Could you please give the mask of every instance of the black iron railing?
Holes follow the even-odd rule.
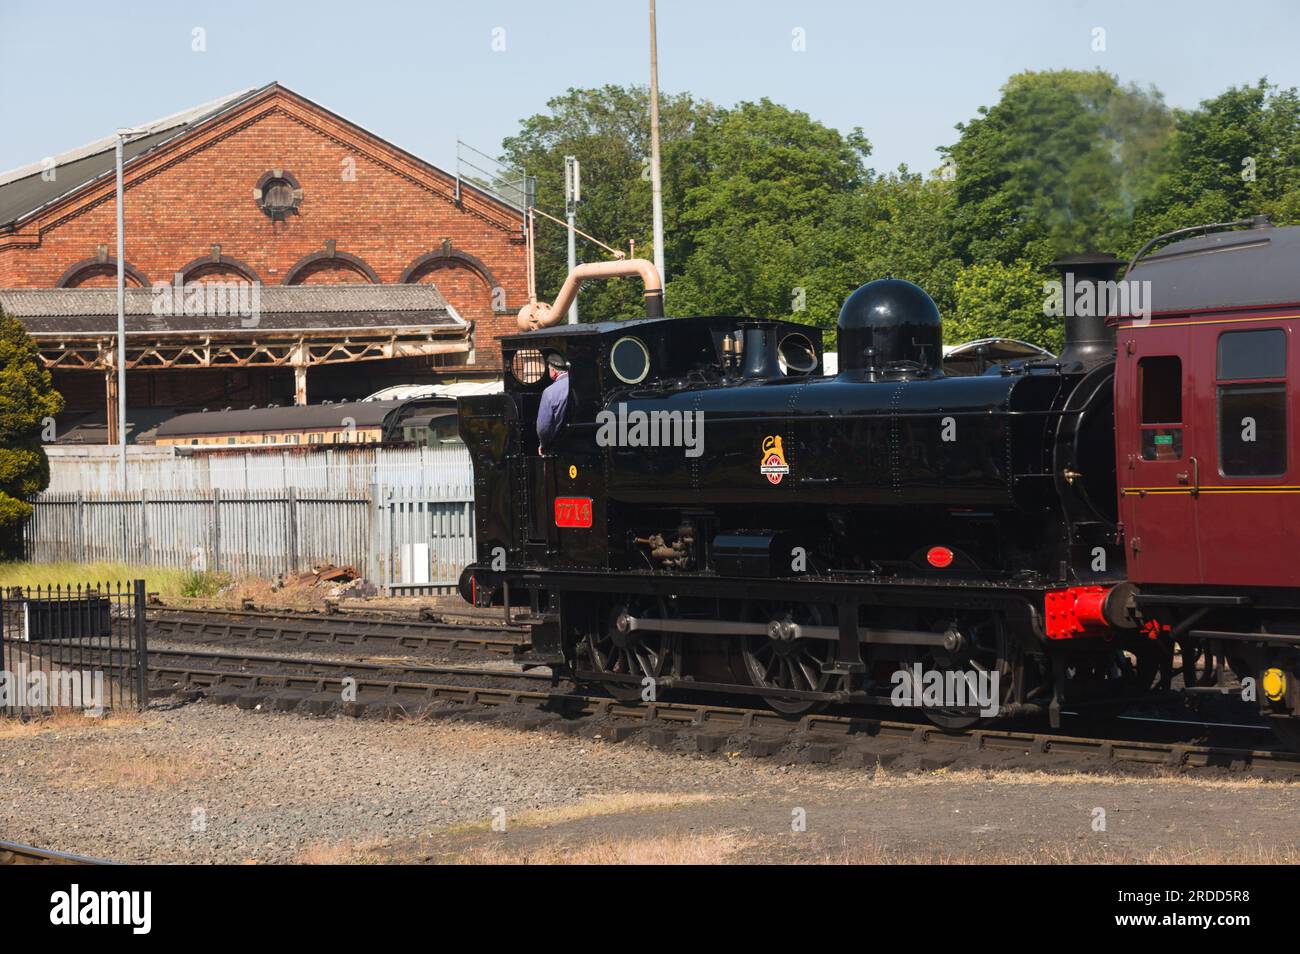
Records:
[[[96,715],[111,709],[144,708],[147,703],[147,647],[145,631],[145,581],[124,582],[25,588],[14,587],[0,591],[0,716],[30,716],[65,710],[82,710]]]

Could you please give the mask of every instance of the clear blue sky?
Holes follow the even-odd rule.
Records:
[[[241,88],[276,80],[440,166],[452,166],[457,137],[493,154],[521,118],[543,109],[547,99],[568,87],[647,82],[647,14],[644,0],[472,0],[453,3],[371,0],[259,3],[244,0],[107,2],[0,0],[0,171],[25,164]],[[861,125],[875,146],[872,165],[928,170],[937,165],[936,147],[954,140],[953,126],[994,101],[1008,75],[1026,69],[1101,67],[1128,81],[1157,85],[1172,106],[1186,106],[1264,75],[1284,86],[1300,86],[1300,4],[1283,0],[1152,2],[1018,2],[933,0],[876,2],[659,0],[660,87],[688,91],[723,105],[766,96],[844,130]],[[1093,28],[1105,28],[1106,52],[1092,51]],[[191,50],[195,27],[206,30],[206,53]],[[792,30],[803,29],[807,51],[792,51]],[[505,51],[492,50],[494,28],[504,28]]]

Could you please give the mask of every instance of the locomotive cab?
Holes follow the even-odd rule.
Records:
[[[606,542],[606,453],[599,420],[604,411],[617,428],[619,405],[640,395],[816,376],[822,372],[821,331],[791,322],[718,317],[682,319],[658,318],[559,326],[502,338],[505,392],[461,399],[461,434],[472,454],[479,493],[486,503],[476,515],[480,564],[499,567],[526,565],[609,568],[611,554]],[[543,393],[551,382],[546,363],[550,355],[560,355],[568,365],[570,402],[562,433],[545,454],[538,454],[537,417]]]

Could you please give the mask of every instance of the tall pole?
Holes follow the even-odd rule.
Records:
[[[568,266],[570,273],[576,268],[576,206],[580,198],[580,168],[576,156],[565,156],[565,174]],[[577,324],[579,320],[577,298],[575,295],[568,311],[568,324]]]
[[[119,446],[119,486],[124,492],[127,488],[126,384],[126,352],[124,286],[124,220],[123,197],[123,133],[118,131],[115,142],[117,259],[117,344],[116,348],[117,394],[117,434]]]
[[[657,33],[655,0],[649,0],[650,30],[650,111],[651,167],[654,261],[662,282],[666,283],[664,252],[664,235],[660,154],[657,60]]]

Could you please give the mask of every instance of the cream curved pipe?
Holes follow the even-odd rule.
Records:
[[[517,315],[519,330],[530,331],[555,325],[563,318],[582,284],[587,280],[620,277],[640,277],[643,283],[647,317],[662,317],[663,287],[658,270],[652,262],[644,259],[633,258],[622,260],[582,264],[569,273],[553,304],[533,301],[524,306]]]

